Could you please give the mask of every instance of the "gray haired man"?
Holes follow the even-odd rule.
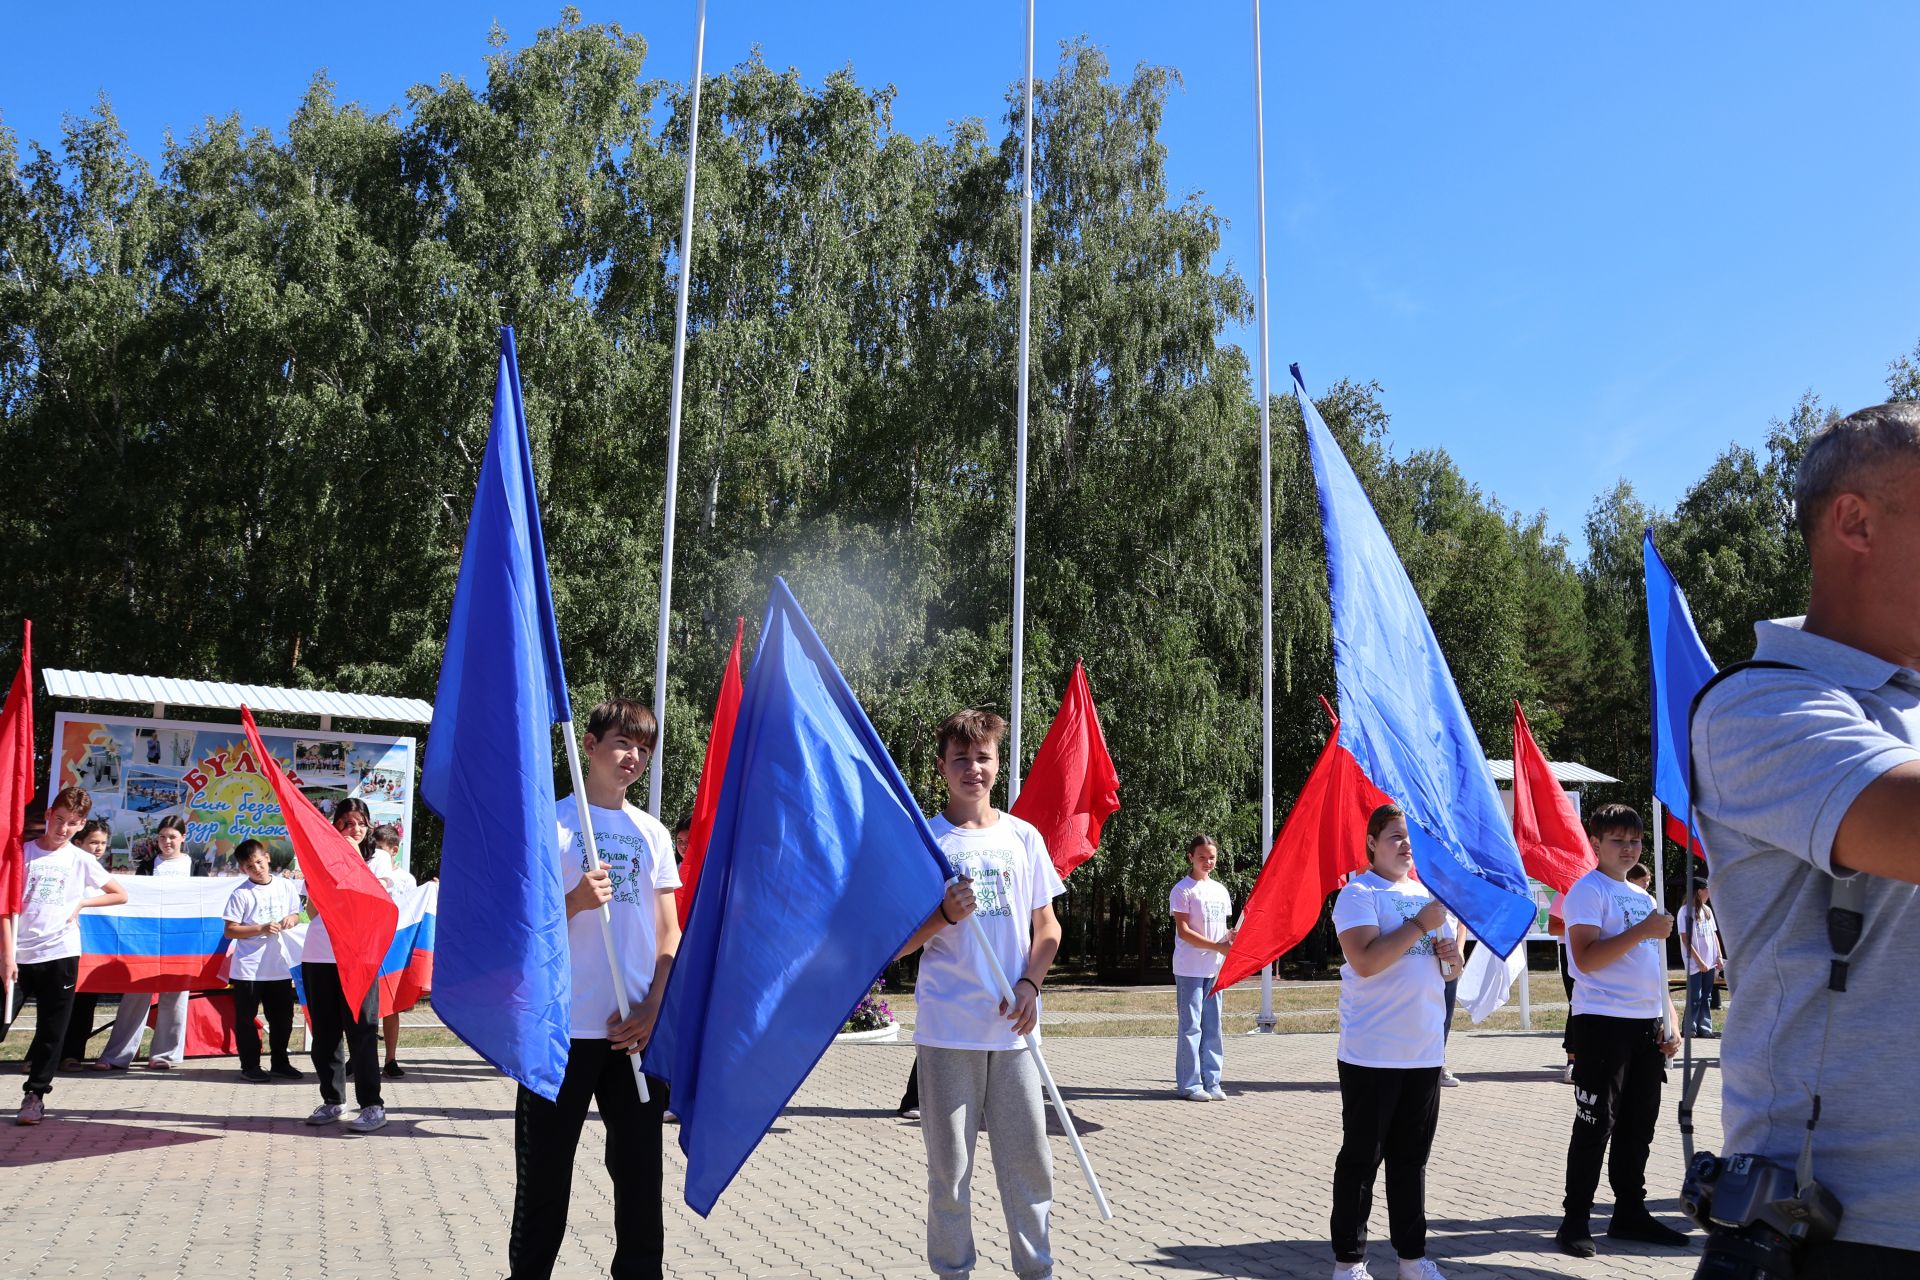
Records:
[[[1888,404],[1856,413],[1816,433],[1800,465],[1794,498],[1813,569],[1807,616],[1756,623],[1756,665],[1710,686],[1693,719],[1694,810],[1712,867],[1715,897],[1729,935],[1746,941],[1726,962],[1733,997],[1721,1044],[1726,1152],[1759,1154],[1792,1168],[1799,1153],[1816,1093],[1821,1099],[1812,1173],[1844,1207],[1836,1240],[1807,1248],[1798,1274],[1854,1280],[1920,1276],[1920,1113],[1910,1086],[1920,1030],[1920,404]],[[1864,876],[1864,925],[1844,992],[1829,992],[1828,912],[1834,877]]]

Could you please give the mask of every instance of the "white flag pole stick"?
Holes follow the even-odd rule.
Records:
[[[1021,227],[1021,257],[1015,467],[1016,504],[1014,542],[1010,731],[1008,790],[1009,809],[1020,795],[1023,762],[1021,743],[1024,641],[1024,585],[1030,354],[1032,178],[1034,143],[1033,103],[1034,95],[1034,0],[1026,4]]]
[[[1258,281],[1255,298],[1257,312],[1259,421],[1260,425],[1262,712],[1261,815],[1261,852],[1263,860],[1270,855],[1273,842],[1273,652],[1272,631],[1271,490],[1270,357],[1267,304],[1267,254],[1260,12],[1259,0],[1252,0],[1253,51],[1258,244]],[[1273,1003],[1274,961],[1261,969],[1261,1006],[1256,1031],[1271,1033],[1277,1029]]]
[[[600,869],[603,865],[598,853],[573,725],[570,718],[560,726],[566,740],[567,756],[580,825],[585,844],[588,870]],[[631,1015],[631,1004],[611,925],[610,903],[602,903],[597,910],[603,940],[612,975],[618,1010],[623,1020]],[[651,1101],[639,1054],[629,1055],[640,1099],[643,1103]]]
[[[1036,1034],[1030,1031],[1023,1038],[1026,1047],[1032,1055],[1056,1113],[1069,1140],[1083,1174],[1103,1218],[1110,1220],[1113,1214],[1101,1188],[1072,1120],[1042,1053]],[[970,914],[967,919],[971,927],[976,945],[988,959],[1002,998],[1011,1009],[1016,1002],[1015,993],[977,917]]]
[[[667,719],[667,673],[680,433],[683,399],[685,350],[687,345],[689,295],[692,261],[692,232],[695,201],[695,162],[700,115],[706,0],[698,0],[690,105],[688,146],[679,247],[680,256],[671,375],[668,452],[664,500],[664,521],[654,687],[654,710],[657,732],[648,788],[648,809],[656,818],[660,817]]]

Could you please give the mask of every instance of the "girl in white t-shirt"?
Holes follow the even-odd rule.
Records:
[[[1176,1090],[1182,1098],[1192,1101],[1224,1100],[1221,1017],[1222,997],[1209,993],[1232,943],[1232,931],[1228,924],[1233,902],[1226,888],[1210,877],[1219,857],[1216,844],[1208,835],[1195,835],[1188,843],[1190,874],[1175,885],[1170,894],[1170,912],[1176,932],[1173,961],[1178,1007],[1176,1050]]]
[[[1695,883],[1692,901],[1680,908],[1676,921],[1688,978],[1684,1026],[1695,1036],[1712,1037],[1716,1034],[1713,1027],[1711,1003],[1717,976],[1724,964],[1716,917],[1709,903],[1709,885],[1703,880]]]
[[[348,1126],[354,1133],[371,1133],[387,1125],[380,1075],[379,983],[371,982],[357,1009],[347,1001],[325,919],[317,910],[308,927],[300,961],[310,1023],[309,1050],[323,1100],[306,1119],[307,1125],[320,1126],[336,1122],[343,1114],[347,1076],[351,1068],[358,1115]],[[382,885],[390,884],[393,874],[392,860],[370,843],[370,812],[363,801],[349,796],[336,802],[330,816],[332,825],[356,847]]]
[[[157,1005],[146,1067],[151,1070],[167,1070],[178,1066],[184,1061],[189,991],[162,991],[156,996],[143,993],[123,994],[107,1046],[94,1065],[96,1070],[125,1070],[137,1056],[149,1011]],[[192,858],[185,852],[186,822],[179,815],[162,818],[152,839],[154,855],[149,875],[160,878],[192,876]]]
[[[1424,1177],[1437,1123],[1440,1074],[1444,1062],[1445,984],[1441,964],[1460,965],[1458,944],[1442,934],[1446,909],[1414,879],[1411,841],[1402,809],[1384,804],[1368,818],[1368,871],[1352,878],[1337,897],[1332,915],[1343,953],[1338,1068],[1342,1097],[1343,1144],[1336,1161],[1330,1229],[1335,1260],[1334,1280],[1372,1280],[1365,1258],[1374,1180],[1384,1157],[1391,1238],[1403,1280],[1440,1280],[1442,1273],[1425,1254]]]

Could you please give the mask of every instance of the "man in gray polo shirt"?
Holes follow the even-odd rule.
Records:
[[[1844,1211],[1837,1242],[1808,1250],[1800,1275],[1855,1280],[1920,1276],[1920,1096],[1914,1084],[1920,1041],[1920,404],[1894,404],[1861,411],[1817,433],[1800,465],[1796,486],[1797,519],[1810,551],[1813,584],[1807,616],[1757,623],[1755,658],[1797,668],[1741,670],[1710,688],[1694,719],[1695,808],[1726,933],[1739,942],[1725,964],[1733,999],[1722,1041],[1724,1153],[1755,1153],[1794,1166],[1816,1090],[1824,1100],[1814,1146],[1814,1175],[1839,1198]],[[1854,951],[1847,991],[1828,994],[1830,875],[1866,874],[1863,936]]]

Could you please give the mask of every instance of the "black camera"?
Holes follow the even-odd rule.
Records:
[[[1842,1217],[1842,1206],[1832,1193],[1815,1181],[1800,1189],[1793,1169],[1761,1156],[1740,1153],[1722,1158],[1703,1151],[1691,1160],[1681,1193],[1683,1209],[1709,1236],[1695,1279],[1730,1280],[1765,1277],[1787,1280],[1796,1275],[1796,1256],[1804,1246],[1833,1239]]]

